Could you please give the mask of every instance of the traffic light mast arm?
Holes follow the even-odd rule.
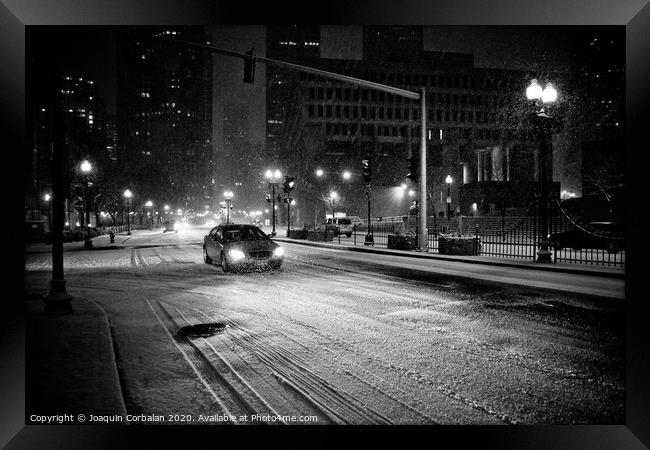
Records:
[[[211,52],[249,60],[255,62],[259,61],[268,64],[293,69],[347,82],[404,97],[416,100],[420,99],[421,94],[414,92],[394,87],[335,73],[309,67],[245,53],[214,47],[206,44],[202,44],[161,36],[156,38],[190,46],[202,48]]]

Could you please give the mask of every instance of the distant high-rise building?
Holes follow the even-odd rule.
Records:
[[[31,133],[32,150],[30,160],[26,162],[30,170],[30,176],[26,177],[26,213],[31,220],[39,219],[50,206],[43,201],[45,194],[52,194],[52,176],[53,122],[55,114],[62,114],[68,159],[67,164],[70,169],[70,189],[68,193],[68,212],[76,213],[70,205],[75,199],[82,194],[79,164],[86,159],[92,163],[94,168],[93,177],[98,176],[98,170],[102,170],[101,177],[110,172],[111,168],[107,146],[106,113],[104,103],[99,97],[95,81],[82,74],[69,72],[60,75],[54,84],[40,77],[37,61],[30,72],[31,94],[29,104],[30,114],[28,122]],[[59,92],[49,92],[56,88]]]
[[[117,77],[117,147],[114,154],[123,170],[124,182],[142,202],[149,199],[158,204],[166,203],[185,209],[203,210],[205,204],[210,204],[212,195],[211,181],[214,164],[211,146],[211,54],[191,46],[185,46],[147,36],[143,34],[180,39],[200,43],[209,42],[202,27],[142,27],[123,34],[118,40]]]

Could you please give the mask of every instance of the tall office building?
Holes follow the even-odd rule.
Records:
[[[361,39],[363,49],[362,58],[318,58],[315,53],[295,52],[296,60],[313,67],[418,92],[425,87],[427,111],[428,180],[432,213],[442,213],[446,207],[447,187],[445,183],[446,174],[454,179],[452,187],[453,210],[466,214],[473,210],[489,213],[499,208],[524,206],[532,195],[538,171],[538,141],[530,125],[525,122],[527,108],[524,92],[534,74],[523,71],[477,68],[470,54],[423,51],[420,27],[365,27]],[[334,175],[349,170],[354,176],[345,184],[340,178],[334,182],[347,193],[348,210],[357,215],[365,206],[359,171],[360,160],[369,156],[373,159],[373,185],[378,186],[395,186],[404,181],[408,171],[406,158],[418,155],[420,144],[420,106],[416,101],[296,71],[275,79],[269,76],[268,119],[278,125],[279,133],[269,126],[269,143],[279,138],[279,153],[287,166],[300,176],[297,185],[311,202],[317,203],[325,184],[313,178],[314,169],[321,166]],[[271,103],[276,96],[271,91],[273,83],[281,85],[275,91],[283,109],[271,116]],[[281,42],[300,42],[286,37]]]

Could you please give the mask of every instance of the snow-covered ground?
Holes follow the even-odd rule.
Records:
[[[240,423],[381,424],[624,423],[623,312],[621,303],[491,283],[464,282],[442,275],[413,279],[408,268],[393,270],[390,265],[378,270],[380,256],[351,254],[343,251],[286,244],[287,256],[281,271],[225,274],[216,266],[203,264],[200,243],[207,229],[191,229],[179,235],[139,231],[120,249],[65,252],[67,290],[74,296],[92,299],[104,308],[110,318],[122,388],[129,414],[178,414],[178,423],[214,423],[235,419]],[[26,290],[45,290],[50,277],[50,254],[26,254]],[[179,327],[203,323],[219,323],[225,327],[222,332],[206,337],[179,337]]]

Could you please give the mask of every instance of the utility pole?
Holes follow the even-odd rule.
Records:
[[[46,312],[72,312],[71,300],[74,298],[67,293],[65,285],[63,258],[63,228],[65,212],[66,193],[68,186],[67,180],[68,168],[68,150],[65,137],[65,119],[60,102],[60,75],[54,71],[50,76],[50,81],[47,91],[50,97],[48,104],[49,115],[51,119],[53,148],[52,157],[52,180],[53,184],[52,197],[52,213],[53,217],[52,238],[52,278],[50,282],[50,292],[43,297]]]

